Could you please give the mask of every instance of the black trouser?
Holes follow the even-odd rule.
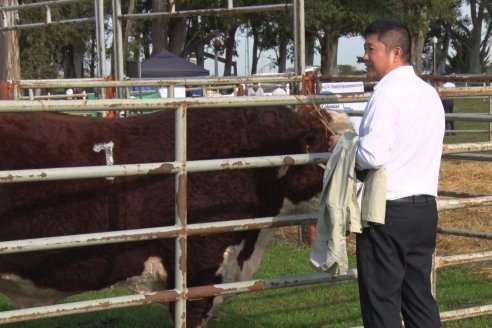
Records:
[[[422,202],[387,202],[386,211],[385,225],[371,226],[356,236],[357,248],[357,262],[360,302],[362,315],[365,328],[401,328],[401,314],[406,328],[431,328],[440,327],[439,311],[436,302],[431,293],[431,277],[432,256],[436,245],[437,213],[436,201],[432,199]]]

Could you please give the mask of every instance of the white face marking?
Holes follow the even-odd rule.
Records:
[[[93,151],[98,153],[102,150],[104,150],[106,158],[106,165],[110,166],[114,164],[113,152],[114,144],[111,140],[110,142],[104,143],[98,143],[93,146]],[[106,179],[111,180],[115,179],[114,178],[114,177],[106,177]]]
[[[168,275],[164,268],[162,260],[160,257],[149,257],[144,264],[144,269],[141,275],[132,277],[123,282],[117,284],[117,286],[125,287],[130,289],[135,292],[139,293],[150,292],[159,290],[163,290],[167,289],[165,282]]]
[[[271,228],[267,229],[261,229],[253,250],[251,257],[243,263],[243,267],[241,270],[237,262],[237,257],[244,247],[244,242],[239,245],[230,246],[225,250],[223,263],[217,271],[215,275],[221,275],[223,279],[222,283],[250,280],[259,267],[265,250],[271,240],[275,234],[277,228]],[[309,200],[295,204],[285,198],[281,209],[279,215],[286,215],[298,213],[317,213],[319,204],[319,195]],[[213,302],[213,307],[223,302],[223,300],[230,296],[215,296]],[[209,314],[214,310],[212,308]]]

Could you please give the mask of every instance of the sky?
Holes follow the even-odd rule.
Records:
[[[364,40],[360,35],[356,37],[342,37],[339,39],[338,54],[338,65],[343,65],[347,64],[355,67],[359,70],[365,70],[365,65],[356,63],[356,56],[363,56],[363,46]],[[244,35],[238,34],[236,37],[238,41],[238,53],[240,54],[240,58],[238,58],[238,76],[246,76],[246,63],[245,57],[246,53],[246,40]],[[268,53],[263,53],[258,64],[258,73],[277,72],[276,68],[269,70],[269,66],[270,61],[268,58]],[[214,60],[208,58],[205,62],[205,68],[209,70],[212,76],[214,76],[215,70]],[[469,6],[465,4],[460,8],[463,14],[469,14]],[[320,64],[320,57],[318,53],[315,57],[314,65],[319,66]],[[218,75],[221,76],[223,73],[223,65],[219,63]],[[253,42],[251,37],[249,42],[250,54]],[[292,64],[288,64],[288,67],[292,67]],[[269,55],[273,57],[273,52]]]
[[[363,56],[363,44],[364,42],[361,36],[349,38],[345,37],[339,38],[338,55],[338,65],[351,65],[361,70],[365,69],[365,64],[357,64],[357,56]],[[247,67],[246,58],[247,41],[245,36],[237,36],[238,44],[238,52],[240,56],[237,60],[238,76],[246,76],[246,65]],[[276,67],[270,71],[270,59],[267,57],[274,57],[273,51],[268,53],[264,53],[263,52],[258,64],[258,73],[276,72]],[[213,59],[207,59],[205,62],[205,68],[209,70],[213,77],[215,73],[215,64]],[[218,70],[218,75],[222,76],[224,70],[223,66],[219,61]],[[320,57],[318,53],[315,57],[314,63],[315,67],[320,65]],[[249,44],[249,54],[251,59],[252,44],[254,43],[250,37]],[[293,65],[289,63],[287,67],[292,67]],[[251,67],[251,62],[248,66]]]

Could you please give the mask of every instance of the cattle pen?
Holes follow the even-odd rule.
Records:
[[[174,174],[177,181],[186,177],[187,173],[209,170],[236,169],[289,165],[307,165],[326,161],[330,154],[295,154],[258,158],[225,158],[221,160],[201,161],[186,161],[186,111],[217,107],[269,105],[293,105],[319,103],[353,102],[367,99],[367,95],[332,96],[276,96],[245,98],[237,97],[230,98],[162,99],[151,99],[56,100],[0,101],[0,112],[26,112],[43,111],[70,111],[85,112],[114,110],[141,110],[148,111],[164,109],[176,110],[177,149],[175,162],[166,163],[146,163],[131,165],[121,165],[86,167],[52,168],[37,170],[0,171],[0,183],[12,183],[75,179],[127,176],[132,175]],[[186,287],[185,272],[176,264],[176,289],[135,295],[10,311],[0,312],[0,323],[12,322],[58,316],[70,313],[88,312],[160,302],[176,302],[178,306],[176,327],[182,326],[182,315],[186,310],[186,301],[209,296],[224,295],[278,288],[356,279],[356,270],[351,269],[348,274],[335,278],[327,274],[315,273],[303,276],[284,277],[196,287]],[[314,222],[317,213],[258,218],[205,224],[186,224],[186,217],[176,217],[176,225],[149,229],[131,230],[71,236],[0,242],[0,254],[52,249],[137,241],[162,238],[176,238],[176,245],[181,245],[189,235],[275,227],[282,227]],[[472,206],[492,206],[492,196],[463,193],[451,199],[439,200],[439,210],[443,211]],[[492,251],[478,253],[435,258],[434,277],[438,268],[449,265],[492,260]],[[440,313],[443,321],[492,314],[492,305],[481,305],[476,307]],[[492,151],[492,142],[448,144],[443,149],[443,154]],[[440,227],[440,233],[491,239],[492,235],[486,232],[465,231],[459,229]],[[458,119],[491,122],[491,115],[459,115]],[[492,95],[492,88],[467,88],[466,94]],[[125,87],[129,82],[98,82],[99,87]],[[177,190],[176,202],[179,209],[181,201],[185,203],[186,190]],[[176,258],[185,261],[186,250],[177,248]],[[85,82],[76,82],[72,87],[82,86]],[[192,85],[198,81],[187,81]],[[160,84],[173,82],[158,81]],[[64,81],[68,87],[71,81]],[[147,81],[151,84],[157,81]]]

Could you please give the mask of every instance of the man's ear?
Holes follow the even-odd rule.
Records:
[[[403,52],[401,47],[396,47],[393,49],[394,55],[394,62],[399,61],[403,60],[402,59]]]

